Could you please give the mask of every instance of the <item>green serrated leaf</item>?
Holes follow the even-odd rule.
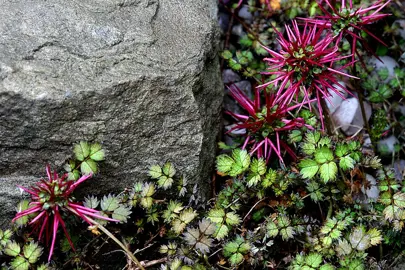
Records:
[[[90,145],[90,158],[95,161],[100,161],[104,160],[105,156],[105,152],[102,148],[101,144],[97,143]]]
[[[247,151],[246,150],[236,149],[232,151],[232,156],[235,162],[233,168],[229,174],[231,176],[236,176],[242,172],[246,171],[249,167],[250,163],[250,157]]]
[[[390,221],[394,220],[396,215],[396,213],[400,211],[400,208],[396,206],[392,205],[388,205],[383,211],[385,218],[386,219]]]
[[[326,146],[327,147],[331,147],[331,139],[328,137],[321,137],[321,138],[318,143],[318,147],[322,147]]]
[[[227,224],[232,226],[235,225],[239,224],[241,221],[240,217],[237,214],[233,212],[228,212],[227,214],[226,212],[226,217],[225,221]]]
[[[235,253],[234,255],[233,253],[229,259],[230,264],[234,266],[240,264],[243,260],[243,255],[240,253]]]
[[[88,160],[83,161],[80,166],[81,171],[83,175],[91,174],[96,173],[97,173],[97,164],[94,160],[90,159],[86,159]]]
[[[294,237],[295,233],[293,229],[293,227],[288,227],[280,229],[280,234],[282,237],[282,238],[284,241],[290,239]]]
[[[158,186],[164,189],[165,190],[166,190],[171,187],[174,181],[173,178],[169,177],[165,176],[167,175],[162,175],[157,182]]]
[[[186,224],[190,223],[194,218],[198,216],[197,212],[191,208],[188,208],[184,210],[180,213],[179,219]]]
[[[304,159],[298,164],[301,169],[300,172],[303,177],[306,178],[310,179],[315,176],[318,171],[319,167],[319,166],[316,161],[308,159]]]
[[[233,254],[237,252],[238,252],[239,244],[238,242],[234,241],[226,243],[223,249],[223,252],[225,257],[229,257]]]
[[[254,173],[250,173],[247,177],[247,183],[249,187],[256,186],[259,181],[261,180],[261,176],[258,174]]]
[[[158,165],[152,165],[149,170],[149,174],[152,179],[157,179],[162,176],[163,172],[162,173],[162,168]]]
[[[350,254],[352,251],[352,247],[350,243],[345,239],[341,240],[339,240],[339,242],[336,248],[337,254],[340,256],[342,256]]]
[[[349,266],[349,270],[365,270],[365,269],[364,265],[362,261],[358,259],[353,259],[355,260],[351,260]]]
[[[42,265],[38,266],[36,270],[50,270],[50,268],[48,268],[48,266],[44,264],[40,264]]]
[[[290,142],[294,143],[301,142],[302,140],[302,134],[300,130],[292,130],[290,134],[288,135]]]
[[[225,215],[225,211],[222,209],[211,209],[208,214],[207,218],[209,219],[213,222],[218,223],[222,223],[224,219]]]
[[[318,163],[322,164],[333,160],[333,154],[331,150],[327,147],[326,148],[325,146],[321,148],[316,150],[315,155],[315,159]]]
[[[11,269],[16,270],[28,270],[30,266],[29,262],[23,257],[20,257],[20,256],[13,259],[10,264],[11,265]]]
[[[354,164],[355,162],[351,157],[347,155],[348,156],[341,157],[339,163],[339,167],[343,170],[353,169],[354,168]]]
[[[322,260],[323,260],[321,255],[317,253],[310,253],[307,257],[306,255],[305,262],[306,264],[314,268],[318,268],[322,262]]]
[[[383,238],[382,237],[381,233],[378,229],[374,228],[371,228],[373,229],[368,230],[367,234],[369,235],[370,239],[370,244],[374,246],[380,244]]]
[[[132,208],[121,205],[116,209],[115,209],[112,215],[112,218],[120,221],[124,223],[126,223],[131,213],[131,209]]]
[[[345,144],[339,144],[336,146],[335,153],[337,157],[342,157],[348,153],[349,151],[349,149],[347,145]]]
[[[104,196],[101,201],[101,203],[100,205],[102,210],[105,211],[113,211],[119,207],[119,200],[118,198],[113,196],[110,193],[108,196]]]
[[[8,230],[2,231],[0,228],[0,251],[2,246],[4,246],[2,247],[6,246],[13,234],[11,230],[7,229]]]
[[[265,160],[261,158],[259,159],[254,158],[251,163],[250,166],[250,171],[255,174],[262,175],[264,175],[265,174],[267,169]]]
[[[90,154],[90,148],[88,143],[83,141],[79,142],[81,143],[75,145],[73,150],[77,160],[82,161],[84,161]]]
[[[274,222],[270,221],[269,221],[266,226],[267,234],[269,237],[273,237],[277,236],[279,231],[276,224]]]
[[[235,162],[231,157],[225,154],[224,154],[217,156],[216,164],[218,172],[225,174],[227,174],[231,171],[234,166]]]
[[[311,154],[315,153],[316,148],[314,144],[310,143],[306,143],[302,144],[301,148],[303,152],[304,153],[308,155],[313,155]]]
[[[232,58],[233,55],[232,52],[228,51],[230,50],[226,50],[222,52],[221,55],[223,58],[227,60]]]
[[[404,208],[405,206],[405,193],[399,192],[398,192],[393,195],[394,204],[399,207]]]
[[[163,167],[162,170],[163,172],[167,177],[171,178],[175,175],[176,171],[172,163],[170,162],[166,162]]]
[[[315,145],[317,144],[321,137],[321,134],[318,132],[310,132],[306,134],[305,139],[308,143]]]
[[[226,226],[228,225],[223,224],[218,226],[216,232],[214,234],[215,238],[219,240],[223,239],[228,235],[229,231],[228,227]]]
[[[391,204],[392,198],[391,193],[386,191],[387,192],[383,192],[380,196],[379,200],[382,204],[387,205]]]
[[[42,253],[42,248],[38,246],[39,245],[34,242],[29,242],[31,243],[27,244],[23,247],[23,253],[25,258],[32,264],[37,262]]]
[[[156,190],[155,187],[156,186],[152,183],[144,183],[142,190],[141,196],[142,195],[144,197],[150,197],[154,195]]]
[[[326,183],[330,181],[330,180],[334,180],[336,177],[338,168],[335,162],[328,162],[330,163],[326,163],[321,166],[319,172],[320,170],[320,175],[322,180]]]
[[[4,253],[10,256],[15,257],[19,255],[21,251],[20,245],[16,242],[14,241],[10,241],[12,242],[8,242],[4,250]]]

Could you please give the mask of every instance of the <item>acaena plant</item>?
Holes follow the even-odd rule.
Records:
[[[376,1],[367,7],[361,7],[355,8],[352,0],[347,1],[345,0],[341,1],[341,7],[337,8],[331,4],[329,0],[325,0],[326,4],[332,11],[330,12],[321,5],[320,1],[318,4],[324,15],[313,18],[301,18],[301,20],[326,28],[331,29],[338,43],[344,38],[348,40],[351,44],[351,49],[353,64],[356,53],[359,57],[360,55],[357,48],[357,42],[359,42],[365,50],[372,54],[375,54],[368,44],[367,40],[363,37],[362,32],[363,32],[372,37],[377,41],[385,46],[387,46],[384,42],[365,27],[381,19],[390,15],[391,14],[381,14],[379,13],[391,0],[385,2],[381,0]]]
[[[259,90],[256,89],[254,101],[250,100],[237,86],[233,85],[229,88],[232,96],[248,114],[244,115],[227,112],[239,121],[229,132],[238,129],[246,129],[247,131],[245,140],[242,149],[249,147],[250,151],[250,155],[255,154],[260,158],[262,157],[268,162],[273,152],[283,163],[282,151],[285,150],[289,155],[295,159],[295,153],[282,138],[283,134],[287,131],[297,129],[305,126],[312,129],[312,127],[306,124],[303,118],[298,117],[294,118],[288,114],[295,109],[302,106],[303,103],[291,106],[287,104],[278,104],[276,94],[264,92],[265,105],[261,103]],[[306,104],[315,101],[309,99]]]
[[[53,252],[59,227],[62,227],[63,231],[73,250],[74,248],[65,224],[63,217],[65,214],[70,215],[72,214],[78,216],[90,225],[94,225],[90,217],[110,221],[119,222],[119,220],[109,218],[98,214],[98,211],[84,206],[80,203],[76,202],[73,196],[73,191],[82,183],[90,178],[92,174],[85,175],[81,177],[76,181],[67,179],[67,173],[60,176],[55,172],[52,172],[50,166],[46,166],[47,179],[43,179],[30,188],[18,187],[31,195],[31,201],[28,209],[18,212],[13,220],[14,221],[26,216],[34,214],[35,215],[28,223],[34,227],[34,231],[38,232],[38,239],[41,240],[45,234],[46,241],[50,246],[48,261],[51,259]]]
[[[334,67],[337,62],[350,56],[341,56],[331,33],[324,31],[326,27],[315,25],[305,24],[301,31],[297,22],[293,20],[292,27],[286,25],[285,27],[287,38],[280,32],[278,32],[278,41],[281,47],[281,51],[277,52],[269,48],[265,48],[269,53],[271,57],[263,58],[268,64],[268,71],[262,74],[273,76],[269,81],[259,86],[260,89],[265,89],[269,86],[273,86],[277,88],[276,93],[276,97],[274,102],[283,106],[290,104],[294,99],[298,102],[302,96],[301,104],[309,103],[314,95],[317,99],[319,115],[323,116],[321,101],[323,98],[328,100],[331,95],[330,90],[343,98],[341,91],[343,90],[350,93],[339,81],[338,75],[346,77],[357,78],[342,71],[351,63],[338,67]],[[320,117],[323,129],[323,117]]]

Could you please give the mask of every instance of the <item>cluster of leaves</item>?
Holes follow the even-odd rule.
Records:
[[[357,70],[359,71],[359,75],[362,80],[361,87],[368,92],[367,96],[369,101],[374,103],[378,103],[383,102],[387,100],[393,96],[396,91],[399,91],[404,97],[404,93],[403,89],[405,85],[405,70],[398,67],[394,68],[393,74],[390,74],[388,68],[386,67],[378,69],[376,72],[372,73],[373,68],[369,67],[365,69],[357,64]]]
[[[82,141],[75,145],[74,150],[75,159],[69,160],[69,162],[65,165],[65,169],[68,173],[68,180],[78,180],[81,175],[94,174],[98,172],[97,162],[104,160],[105,156],[105,152],[102,148],[101,144],[97,143],[91,144],[87,142]]]
[[[301,174],[304,178],[313,179],[315,175],[319,174],[321,180],[325,183],[335,180],[337,175],[338,167],[344,171],[346,171],[354,168],[355,164],[360,161],[360,144],[356,141],[351,141],[348,143],[335,143],[328,137],[321,137],[320,132],[311,132],[306,134],[301,147],[302,152],[308,157],[301,160],[299,164]]]
[[[22,245],[14,240],[12,240],[13,236],[12,230],[8,229],[4,231],[0,229],[0,260],[5,263],[0,264],[0,266],[9,267],[13,270],[27,270],[31,269],[42,270],[49,270],[48,265],[40,263],[40,258],[42,254],[43,250],[37,243],[33,241],[26,243]],[[5,254],[10,258],[10,263],[6,265]]]

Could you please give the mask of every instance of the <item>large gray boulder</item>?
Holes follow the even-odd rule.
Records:
[[[218,33],[216,22],[216,0],[185,1],[169,0],[2,0],[0,13],[0,227],[9,221],[8,217],[14,213],[15,204],[21,197],[17,184],[28,186],[45,175],[45,164],[49,163],[54,169],[60,169],[71,154],[73,144],[81,140],[102,143],[107,153],[106,160],[101,166],[101,173],[86,186],[96,194],[120,189],[132,185],[135,180],[143,180],[150,165],[171,160],[179,171],[185,174],[192,186],[197,182],[201,196],[207,195],[215,154],[215,143],[219,128],[222,88],[217,57]]]

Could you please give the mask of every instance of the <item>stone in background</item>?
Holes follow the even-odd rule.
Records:
[[[61,169],[67,158],[71,155],[73,144],[81,140],[101,143],[107,152],[106,160],[101,166],[101,174],[88,183],[86,191],[98,193],[121,189],[132,185],[135,180],[145,180],[150,165],[171,160],[180,173],[184,173],[191,184],[198,183],[201,196],[207,194],[215,155],[215,143],[219,128],[221,104],[223,92],[217,56],[218,28],[216,24],[217,2],[213,0],[187,1],[163,0],[55,0],[51,1],[33,0],[2,1],[0,12],[0,226],[6,225],[13,214],[16,203],[21,197],[16,185],[29,185],[45,175],[45,164],[50,163],[53,169]]]

